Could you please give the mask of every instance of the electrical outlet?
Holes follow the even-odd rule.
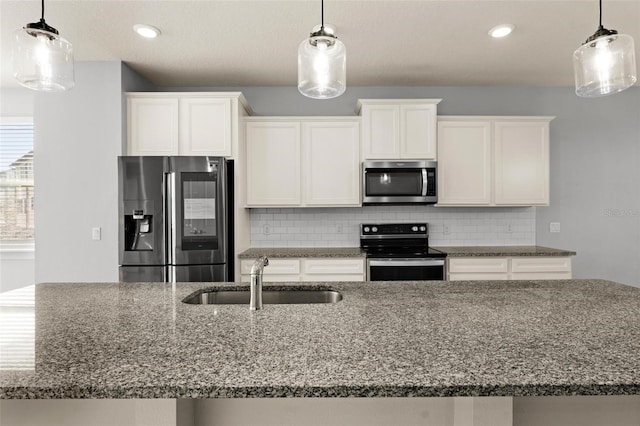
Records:
[[[96,227],[92,228],[92,240],[101,240],[101,228],[99,227]]]
[[[513,233],[513,228],[512,224],[507,224],[506,231],[508,233]]]
[[[550,222],[549,227],[549,232],[554,233],[559,233],[561,228],[560,227],[560,223],[558,222]]]
[[[336,228],[336,232],[339,234],[341,234],[345,231],[343,231],[343,227],[342,225],[338,225]]]
[[[263,234],[265,235],[269,235],[271,233],[271,229],[269,225],[264,225],[263,228]]]
[[[450,234],[450,227],[447,225],[443,225],[443,234],[446,235]]]

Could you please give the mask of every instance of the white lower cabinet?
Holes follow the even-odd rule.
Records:
[[[300,263],[299,259],[276,259],[270,258],[268,266],[264,267],[263,272],[263,282],[293,282],[300,281]],[[251,268],[255,260],[241,260],[241,282],[249,282],[250,278]]]
[[[302,259],[302,270],[301,281],[364,281],[365,268],[363,259]]]
[[[511,279],[572,279],[571,258],[567,257],[520,257],[511,259]]]
[[[309,282],[364,281],[364,259],[354,258],[293,258],[289,259],[269,259],[269,265],[264,268],[263,273],[263,282],[296,282],[300,281]],[[250,282],[250,271],[254,260],[241,260],[241,282]]]
[[[448,280],[452,281],[467,280],[502,280],[567,279],[572,278],[571,257],[526,257],[458,257],[448,258],[447,262]]]
[[[505,257],[471,257],[467,258],[448,258],[448,269],[449,280],[505,280],[509,279],[509,260]]]

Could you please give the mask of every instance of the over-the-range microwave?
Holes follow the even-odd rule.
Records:
[[[437,162],[429,160],[400,160],[396,161],[363,161],[362,166],[362,198],[363,205],[396,204],[400,205],[411,204],[433,204],[437,202],[436,183],[436,170]]]

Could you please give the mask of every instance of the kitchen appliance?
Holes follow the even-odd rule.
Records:
[[[363,205],[392,204],[433,204],[437,202],[437,192],[436,178],[437,162],[428,160],[409,160],[405,161],[365,161],[362,165],[362,183]]]
[[[201,157],[123,156],[118,158],[119,188],[119,276],[121,282],[233,281],[233,237],[232,233],[233,179],[233,162],[220,157]]]
[[[445,262],[446,254],[428,246],[428,223],[401,223],[399,224],[361,224],[360,247],[366,253],[367,271],[367,281],[428,280],[445,280]]]

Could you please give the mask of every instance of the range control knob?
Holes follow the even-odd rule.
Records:
[[[422,232],[426,231],[426,227],[424,226],[420,226],[420,231],[424,231]]]
[[[411,228],[413,232],[417,232],[418,231],[418,227],[416,226],[414,226]]]
[[[370,230],[370,228],[368,227],[364,227],[364,229],[363,229],[365,233],[369,232]]]
[[[376,232],[378,231],[378,228],[374,226],[374,227],[371,228],[371,231],[375,233]]]

